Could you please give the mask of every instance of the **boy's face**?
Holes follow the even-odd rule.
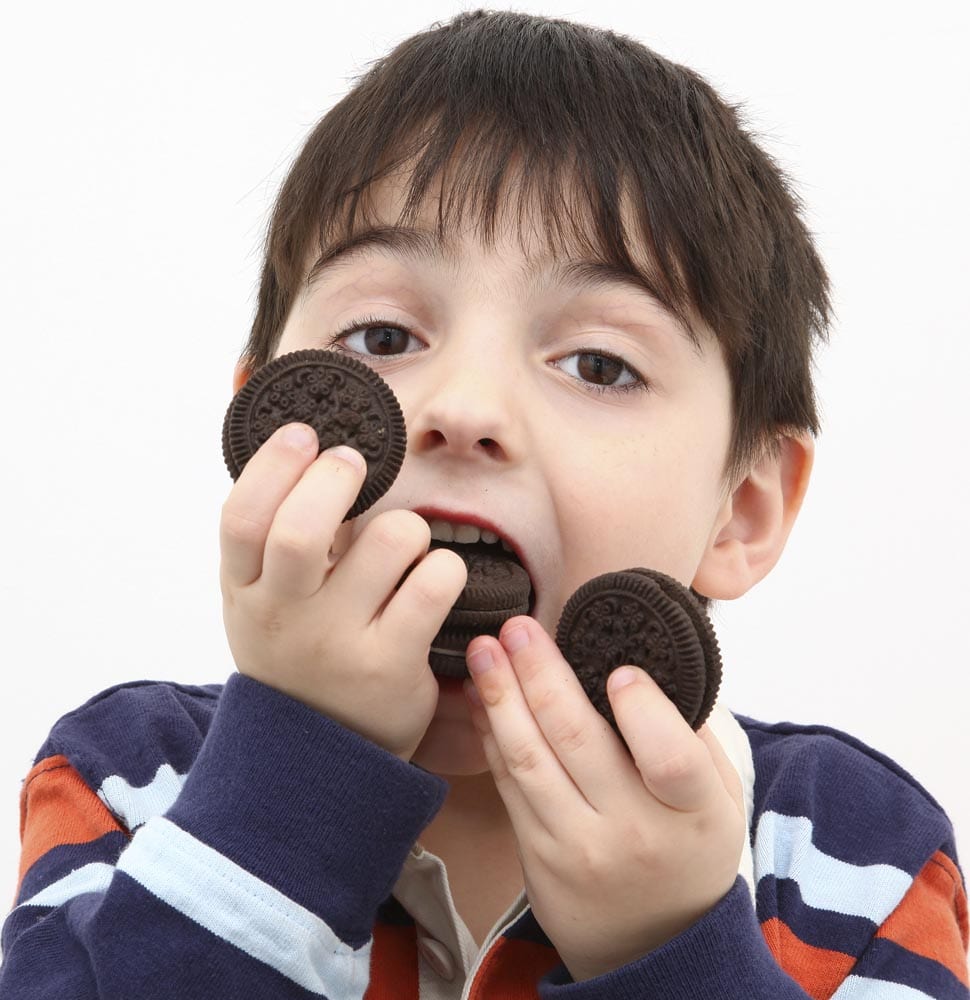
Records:
[[[308,348],[345,350],[374,367],[394,390],[405,416],[409,442],[405,462],[391,489],[372,509],[343,527],[345,546],[380,511],[407,507],[430,519],[486,527],[509,541],[527,568],[534,586],[534,617],[553,635],[564,603],[581,584],[600,573],[638,566],[655,568],[691,585],[724,520],[730,505],[723,478],[731,430],[731,393],[727,370],[715,339],[700,327],[698,346],[657,302],[634,284],[545,256],[544,241],[532,239],[524,252],[514,232],[504,231],[488,249],[468,230],[439,247],[432,238],[436,207],[415,224],[425,236],[366,244],[326,266],[293,307],[276,354]],[[452,774],[485,769],[459,687],[443,682],[437,715],[415,760],[431,770]],[[394,227],[401,206],[399,193],[388,187],[374,195],[380,223]]]

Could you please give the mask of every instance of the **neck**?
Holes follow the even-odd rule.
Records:
[[[450,889],[457,909],[477,944],[481,945],[489,931],[523,888],[523,879],[512,825],[489,772],[478,775],[449,778],[450,791],[442,808],[420,838],[421,846],[441,859],[447,871]]]
[[[449,777],[449,790],[443,806],[421,837],[422,846],[443,858],[462,845],[481,844],[514,839],[510,820],[490,772],[480,774]]]

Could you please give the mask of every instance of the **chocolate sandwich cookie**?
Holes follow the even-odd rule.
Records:
[[[526,571],[513,555],[496,545],[467,546],[433,542],[432,548],[449,547],[464,559],[468,572],[466,585],[431,644],[429,663],[437,675],[463,678],[468,676],[464,651],[473,637],[484,634],[496,636],[504,622],[515,615],[528,613],[532,584]]]
[[[557,644],[579,679],[593,704],[618,732],[606,691],[606,681],[612,669],[625,664],[638,665],[648,672],[695,730],[705,721],[716,697],[721,675],[720,657],[716,638],[705,613],[687,589],[672,578],[652,570],[637,568],[596,577],[579,588],[566,603],[556,633]]]
[[[354,518],[370,507],[395,481],[406,451],[406,432],[403,414],[397,400],[387,383],[370,367],[346,355],[324,350],[301,350],[280,356],[256,371],[233,398],[223,422],[223,455],[230,474],[235,481],[253,454],[281,426],[294,421],[309,424],[317,433],[320,451],[339,444],[350,445],[366,459],[367,473],[360,493],[344,519]]]
[[[632,571],[643,574],[654,580],[668,596],[682,607],[690,617],[704,653],[705,671],[705,683],[704,694],[695,719],[691,724],[696,731],[707,719],[716,701],[722,677],[722,662],[717,637],[707,613],[690,588],[685,587],[677,580],[657,570],[638,568]]]

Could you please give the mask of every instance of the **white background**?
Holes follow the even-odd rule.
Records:
[[[234,363],[251,321],[264,220],[286,167],[313,123],[372,59],[406,36],[461,9],[454,2],[360,3],[19,5],[5,14],[0,56],[0,165],[2,321],[2,522],[5,536],[0,592],[0,902],[12,898],[18,854],[18,783],[56,718],[110,684],[138,678],[222,682],[233,669],[221,625],[217,533],[219,510],[231,484],[221,457],[220,433]],[[821,722],[851,731],[899,760],[942,802],[956,822],[964,860],[970,859],[970,805],[966,792],[968,697],[968,402],[968,83],[969,5],[963,2],[778,4],[777,0],[654,4],[603,2],[520,4],[519,8],[618,29],[703,72],[731,101],[745,100],[751,123],[796,179],[834,282],[838,324],[818,367],[824,425],[810,494],[781,565],[751,596],[717,611],[729,706],[758,718]]]

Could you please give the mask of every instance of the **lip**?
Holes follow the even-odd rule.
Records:
[[[422,506],[414,508],[414,512],[423,517],[426,521],[441,520],[459,524],[468,524],[485,531],[489,531],[497,535],[508,544],[512,551],[527,573],[532,584],[534,604],[536,595],[535,577],[529,562],[519,542],[498,524],[478,514],[445,509],[440,507]]]

